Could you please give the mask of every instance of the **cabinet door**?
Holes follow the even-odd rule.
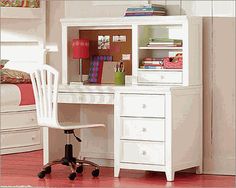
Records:
[[[122,94],[121,97],[121,116],[140,117],[164,117],[165,115],[165,99],[164,95],[151,95],[131,94]]]

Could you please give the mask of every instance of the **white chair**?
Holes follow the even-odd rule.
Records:
[[[95,170],[92,171],[92,175],[96,178],[99,174],[99,166],[96,164],[90,161],[76,159],[73,155],[73,146],[69,143],[70,139],[70,135],[73,134],[80,143],[81,141],[79,138],[75,136],[74,131],[75,129],[97,127],[103,127],[106,125],[102,124],[78,125],[70,125],[62,124],[58,122],[58,109],[57,111],[58,105],[57,106],[59,74],[58,71],[51,67],[47,65],[43,65],[41,68],[36,70],[30,74],[35,98],[37,115],[38,124],[41,126],[56,129],[63,129],[67,137],[67,142],[65,146],[65,155],[62,159],[50,162],[43,166],[42,171],[38,175],[39,178],[44,178],[46,174],[51,174],[51,166],[57,164],[61,164],[66,165],[71,167],[72,173],[67,177],[71,180],[74,180],[76,176],[76,172],[81,174],[83,170],[83,164],[88,164],[94,166]]]

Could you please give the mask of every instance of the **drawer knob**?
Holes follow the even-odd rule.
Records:
[[[146,128],[142,128],[142,131],[145,132],[146,132]]]
[[[146,155],[146,151],[142,151],[142,155]]]
[[[161,75],[161,79],[164,79],[164,77],[165,76]]]
[[[142,104],[142,108],[145,109],[146,108],[146,104]]]

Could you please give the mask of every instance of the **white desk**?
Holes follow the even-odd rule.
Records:
[[[89,85],[61,85],[59,89],[59,94],[58,103],[85,104],[80,107],[80,123],[106,123],[106,129],[88,129],[81,132],[81,137],[83,141],[81,147],[81,155],[94,159],[107,159],[108,163],[104,162],[103,165],[112,165],[114,160],[114,176],[119,176],[120,168],[162,171],[166,173],[167,181],[173,181],[174,177],[174,172],[180,170],[192,167],[198,167],[198,171],[201,172],[202,162],[202,125],[201,102],[202,100],[201,87],[187,86],[189,87],[163,87],[157,86],[153,87],[147,86],[117,86],[101,85],[97,86]],[[45,161],[53,159],[59,145],[53,144],[53,147],[46,148],[45,153]],[[48,140],[53,140],[50,133]],[[87,104],[97,104],[95,105],[85,105]]]
[[[132,69],[131,83],[134,85],[117,87],[104,85],[96,86],[71,86],[65,85],[60,87],[59,92],[59,103],[82,104],[78,110],[81,123],[102,123],[106,124],[106,129],[89,129],[81,131],[81,136],[83,141],[80,150],[80,154],[94,160],[97,159],[100,164],[114,166],[114,177],[119,176],[120,168],[162,171],[166,173],[168,182],[173,180],[175,171],[193,167],[198,167],[198,171],[201,172],[202,162],[202,19],[197,17],[181,16],[151,16],[147,17],[101,18],[61,19],[62,29],[62,83],[65,84],[76,81],[78,76],[78,69],[72,59],[68,44],[84,30],[107,30],[118,33],[122,30],[127,29],[132,33],[132,40],[127,40],[126,45],[132,45],[131,57]],[[160,58],[172,56],[181,51],[183,54],[183,65],[182,69],[144,69],[139,65],[145,57]],[[184,42],[181,48],[172,47],[168,48],[164,46],[158,48],[147,46],[149,42],[150,38],[156,38],[161,36],[180,39]],[[56,150],[54,145],[54,151],[49,153],[54,155],[59,149]],[[140,84],[147,86],[136,86]],[[50,135],[49,140],[53,140]]]

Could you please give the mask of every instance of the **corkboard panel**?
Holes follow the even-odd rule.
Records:
[[[120,61],[122,58],[122,54],[130,54],[131,58],[129,61],[124,61],[126,75],[132,75],[132,33],[131,29],[108,29],[106,30],[80,30],[79,33],[79,38],[84,38],[89,40],[90,42],[90,58],[94,55],[109,55],[113,56],[113,61]],[[110,49],[98,49],[98,36],[100,35],[109,35],[110,37]],[[125,35],[126,37],[126,42],[113,42],[112,40],[114,35]],[[91,60],[84,60],[83,67],[83,74],[88,74],[89,72],[89,61]]]

